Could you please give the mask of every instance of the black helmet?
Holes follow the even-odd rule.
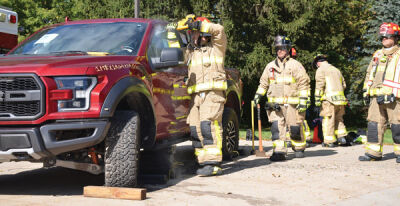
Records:
[[[313,63],[312,61],[312,66],[313,68],[317,68],[317,62],[320,62],[327,61],[327,56],[323,54],[317,54],[314,58]]]
[[[285,36],[283,36],[279,35],[275,37],[274,42],[274,46],[276,50],[276,51],[284,49],[288,51],[291,49],[291,42],[289,38]]]

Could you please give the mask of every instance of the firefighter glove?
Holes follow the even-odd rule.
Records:
[[[368,106],[370,103],[370,97],[367,90],[365,89],[363,89],[363,102],[365,106]]]
[[[201,26],[201,23],[203,22],[199,21],[196,21],[188,23],[188,29],[191,30],[200,30]]]
[[[255,106],[260,103],[260,100],[262,96],[261,94],[256,93],[253,100],[254,104],[254,106]]]

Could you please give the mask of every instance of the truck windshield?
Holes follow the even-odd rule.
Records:
[[[51,27],[38,32],[12,52],[10,54],[34,55],[53,54],[64,54],[68,53],[81,54],[87,54],[91,52],[102,52],[111,55],[136,55],[140,47],[147,25],[146,23],[126,22],[115,22],[113,23],[99,23],[81,24],[63,25],[55,27]]]

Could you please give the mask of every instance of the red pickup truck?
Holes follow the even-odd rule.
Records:
[[[186,122],[190,100],[185,83],[188,70],[184,62],[182,48],[170,48],[167,41],[166,21],[143,19],[99,19],[97,20],[69,21],[41,29],[0,59],[0,162],[11,161],[24,161],[43,162],[45,166],[61,166],[86,171],[96,174],[105,173],[105,185],[110,186],[135,186],[137,182],[138,164],[141,150],[151,151],[185,141],[190,140],[190,130]],[[227,68],[228,86],[223,122],[224,135],[223,144],[224,156],[230,158],[238,148],[238,129],[241,110],[241,89],[240,76],[237,70]],[[176,32],[179,41],[184,45],[184,39]]]

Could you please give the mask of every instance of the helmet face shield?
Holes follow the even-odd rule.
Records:
[[[289,51],[290,49],[290,47],[286,46],[277,46],[275,47],[276,51],[282,50]]]

